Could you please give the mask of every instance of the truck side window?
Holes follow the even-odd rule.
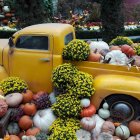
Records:
[[[68,34],[65,36],[65,45],[66,45],[71,41],[72,41],[74,37],[73,38],[73,33],[72,32]]]
[[[16,48],[31,49],[46,50],[48,50],[48,37],[46,36],[22,36],[17,40],[16,44]]]

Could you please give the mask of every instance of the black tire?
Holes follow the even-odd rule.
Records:
[[[116,121],[123,121],[121,122],[125,121],[125,122],[129,121],[133,119],[136,119],[140,114],[140,104],[139,100],[138,100],[135,98],[131,96],[122,94],[114,94],[112,95],[111,95],[105,98],[105,100],[109,105],[109,109],[111,113],[111,117]],[[122,108],[122,106],[126,106],[125,105],[131,107],[128,109],[130,109],[127,113],[126,117],[125,114],[126,110],[127,112],[127,108],[125,107],[126,108]],[[120,109],[118,112],[118,107]],[[117,111],[115,111],[116,109]],[[118,117],[117,115],[118,113]]]

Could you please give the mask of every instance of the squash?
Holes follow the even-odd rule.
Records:
[[[130,132],[127,126],[123,125],[121,125],[117,127],[115,131],[116,136],[120,137],[121,139],[125,139],[129,138],[130,134]]]
[[[128,126],[131,133],[131,134],[135,136],[135,135],[140,134],[140,119],[139,121],[140,117],[137,117],[136,120],[134,120],[130,121]]]
[[[126,65],[128,60],[127,56],[119,50],[112,50],[112,51],[106,54],[105,59],[106,60],[110,59],[110,58],[112,59],[108,62],[111,64],[116,65]]]
[[[25,114],[31,116],[35,115],[35,114],[37,111],[36,107],[34,103],[26,103],[24,106],[23,110]]]
[[[16,135],[20,133],[20,129],[17,123],[13,122],[10,122],[8,125],[7,129],[9,134]]]
[[[85,117],[81,119],[80,123],[83,129],[88,130],[86,131],[91,131],[94,127],[95,129],[96,124],[95,120],[93,118],[89,117]]]
[[[136,140],[135,136],[132,136],[127,139],[128,140]]]
[[[14,93],[6,95],[5,99],[6,97],[6,103],[7,103],[9,107],[15,107],[20,106],[18,105],[22,102],[23,98],[23,95],[19,93]]]
[[[23,130],[26,130],[32,127],[33,123],[33,122],[29,116],[25,115],[21,117],[18,123],[20,128]]]
[[[90,104],[90,106],[82,109],[81,113],[80,114],[81,117],[90,117],[96,113],[96,109],[94,105]]]
[[[134,58],[134,61],[135,59],[134,65],[138,67],[140,67],[140,56],[136,55],[132,57]]]
[[[49,95],[49,99],[51,103],[52,104],[53,104],[57,101],[56,100],[55,92],[51,92]]]
[[[54,115],[52,110],[50,109],[52,108],[47,108],[49,109],[38,110],[34,117],[33,118],[34,126],[38,127],[39,129],[43,131],[48,132],[48,130],[49,128],[56,119],[56,116]]]
[[[84,99],[81,99],[81,106],[84,107],[88,107],[90,104],[90,100],[86,98],[82,98]]]
[[[6,114],[8,107],[7,103],[2,99],[0,99],[0,117],[2,117]]]
[[[94,52],[90,51],[90,53],[88,57],[88,61],[96,62],[100,62],[101,58],[102,60],[102,55],[99,53]]]
[[[113,46],[115,45],[111,46],[110,47],[110,51],[115,50],[120,50],[122,49],[118,46]]]
[[[113,135],[115,131],[115,127],[113,123],[114,122],[106,121],[103,123],[102,129],[101,127],[101,132],[102,132],[109,133],[107,134]]]
[[[36,127],[33,127],[31,128],[26,131],[26,135],[28,136],[32,135],[33,136],[37,135],[40,131],[40,129]]]
[[[91,140],[91,136],[90,132],[89,132],[85,130],[81,129],[76,131],[77,140]]]
[[[18,136],[14,135],[10,135],[10,140],[20,140],[20,138]]]
[[[23,99],[22,103],[27,103],[31,102],[31,101],[33,98],[33,92],[30,90],[25,90],[23,93],[22,91]]]
[[[22,140],[37,140],[35,136],[28,136],[24,135],[23,137],[22,135]]]
[[[36,100],[42,95],[46,92],[43,91],[41,91],[37,92],[37,93],[33,95],[33,99]]]

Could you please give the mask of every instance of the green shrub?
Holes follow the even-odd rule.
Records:
[[[92,75],[89,74],[84,72],[79,71],[77,74],[77,75],[74,76],[73,81],[69,85],[68,89],[69,87],[68,93],[69,91],[69,94],[73,95],[78,98],[91,97],[91,94],[92,96],[95,90],[93,87],[93,79]]]
[[[134,47],[134,48],[137,55],[140,56],[140,44],[139,44]]]
[[[82,40],[75,39],[71,41],[63,50],[63,58],[66,60],[73,60],[80,61],[87,60],[88,57],[90,52],[90,49],[88,44]]]
[[[21,93],[22,92],[26,89],[28,88],[27,83],[23,80],[18,77],[9,77],[5,79],[0,82],[0,88],[3,92],[4,94],[8,94],[12,93],[17,92]]]
[[[53,84],[56,89],[61,92],[65,92],[69,84],[73,79],[74,75],[78,72],[78,69],[76,67],[69,63],[65,63],[65,64],[60,65],[53,70],[52,79]]]
[[[80,115],[81,109],[82,109],[81,107],[80,100],[78,99],[74,96],[69,95],[69,93],[65,93],[67,94],[62,94],[57,97],[56,103],[53,104],[52,107],[51,107],[54,112],[56,116],[58,116],[62,118],[71,117],[79,117]]]
[[[123,44],[132,45],[133,43],[133,41],[127,37],[119,36],[117,37],[110,42],[110,45],[125,45]]]

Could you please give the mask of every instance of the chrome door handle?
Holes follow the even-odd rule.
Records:
[[[40,58],[40,61],[45,62],[49,62],[50,60],[50,58]]]

